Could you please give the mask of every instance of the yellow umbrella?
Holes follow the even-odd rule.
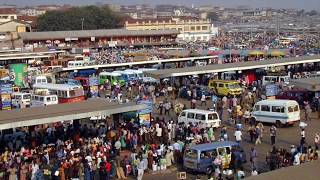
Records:
[[[256,50],[252,51],[248,54],[251,56],[260,56],[266,54],[264,52]]]

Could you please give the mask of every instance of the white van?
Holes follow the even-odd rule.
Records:
[[[85,61],[69,61],[67,66],[68,68],[83,67],[85,65]]]
[[[144,76],[143,71],[139,70],[129,69],[124,70],[127,72],[131,72],[136,74],[138,80],[141,81],[142,81]]]
[[[12,106],[16,108],[21,108],[30,107],[31,99],[31,95],[30,93],[26,93],[14,92],[16,93],[12,93]]]
[[[56,104],[58,104],[58,99],[57,95],[32,95],[31,100],[31,107],[35,107],[46,106]]]
[[[45,76],[36,76],[32,78],[32,85],[35,84],[44,83],[48,83],[47,77]]]
[[[280,83],[284,85],[288,85],[290,81],[290,77],[288,76],[263,76],[262,83],[264,85],[276,83]]]
[[[300,111],[298,102],[291,100],[267,99],[269,100],[263,100],[256,103],[253,110],[252,114],[252,118],[257,122],[275,123],[279,128],[283,125],[293,124],[297,121],[300,121]]]
[[[190,109],[186,110],[183,110],[180,114],[178,118],[178,123],[182,123],[182,122],[186,124],[191,123],[202,123],[206,126],[204,127],[212,127],[216,128],[220,127],[221,123],[221,121],[217,112],[205,110],[195,109]]]

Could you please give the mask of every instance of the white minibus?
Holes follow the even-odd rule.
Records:
[[[276,83],[282,83],[280,84],[288,85],[290,80],[290,77],[288,76],[263,76],[262,83],[264,85]]]
[[[221,121],[217,112],[205,110],[195,109],[186,109],[188,110],[183,110],[180,114],[178,118],[178,123],[186,123],[184,124],[193,123],[201,123],[206,127],[212,127],[216,128],[220,127],[221,123]]]
[[[31,102],[31,107],[35,107],[46,106],[56,104],[58,104],[58,99],[57,95],[42,95],[38,94],[40,95],[32,95]]]
[[[25,93],[16,92],[12,93],[12,106],[16,108],[21,108],[30,107],[31,98],[31,94],[29,93]]]
[[[68,68],[82,67],[86,64],[85,63],[84,61],[69,61],[67,67],[68,65]]]
[[[281,127],[282,125],[286,125],[293,124],[298,121],[300,121],[300,111],[298,102],[292,100],[270,99],[266,99],[268,100],[264,100],[257,102],[254,106],[254,108],[252,114],[252,118],[257,122],[261,122],[272,123],[277,125],[277,127]]]
[[[47,77],[45,76],[34,76],[36,77],[32,78],[32,84],[47,83],[48,83]]]

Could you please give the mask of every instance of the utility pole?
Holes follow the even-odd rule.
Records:
[[[83,31],[84,29],[84,18],[81,18],[81,27]]]

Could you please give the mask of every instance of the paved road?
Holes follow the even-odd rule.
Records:
[[[248,159],[251,147],[256,147],[258,154],[258,166],[260,171],[264,172],[268,170],[268,168],[265,162],[266,154],[272,147],[270,143],[271,142],[269,133],[270,125],[265,125],[265,130],[263,134],[262,144],[256,146],[249,142],[249,135],[243,130],[243,141],[241,144],[247,154]],[[298,145],[300,141],[300,129],[297,123],[296,125],[289,127],[278,128],[276,142],[276,146],[279,148],[284,148],[288,149],[292,144]],[[315,114],[313,114],[314,119],[305,123],[309,124],[306,128],[306,140],[310,145],[314,145],[314,136],[316,132],[320,132],[320,119],[315,119]],[[151,173],[146,173],[143,179],[158,180],[167,180],[176,179],[177,175],[177,171],[181,168],[178,167],[164,173],[153,174]],[[228,135],[231,140],[236,140],[233,136],[234,128],[225,122],[222,123],[227,126],[228,130]],[[187,173],[187,179],[196,179],[197,175]],[[245,171],[250,172],[250,163],[247,163],[244,165]],[[172,118],[176,118],[175,114],[170,112],[170,117],[165,117],[167,121],[167,119]],[[190,103],[178,98],[178,102],[184,102],[188,107]],[[200,179],[207,179],[206,175],[202,174]],[[198,106],[197,109],[207,109],[207,107]],[[215,131],[215,137],[219,137],[219,131]],[[303,111],[300,116],[304,121]],[[224,114],[224,119],[226,119],[227,114]],[[248,126],[244,126],[244,130],[248,128]],[[153,114],[157,116],[157,113]],[[164,117],[163,115],[159,117]],[[210,105],[210,103],[207,104]]]

